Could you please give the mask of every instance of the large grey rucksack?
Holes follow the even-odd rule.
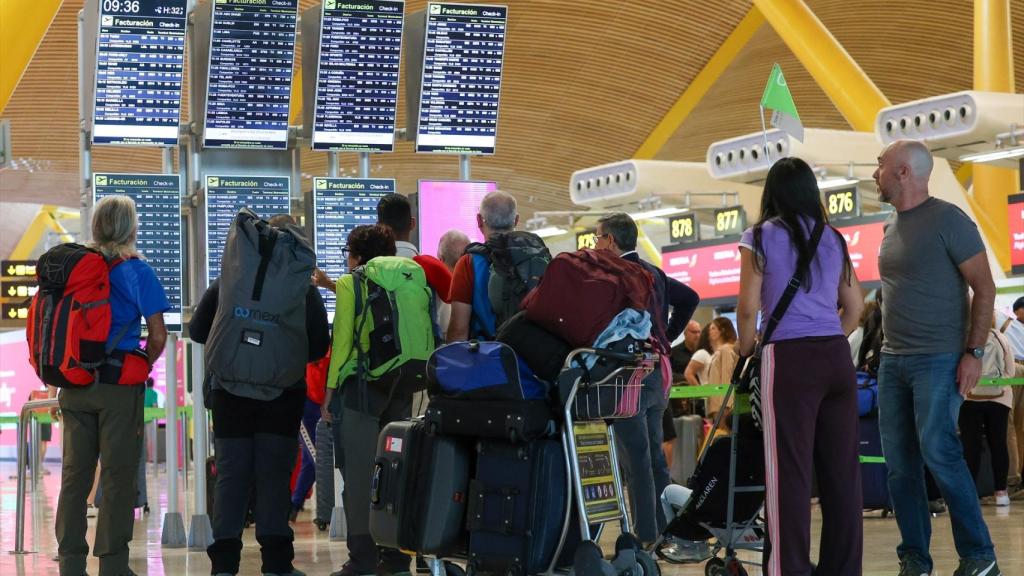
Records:
[[[211,386],[239,396],[268,401],[279,396],[283,390],[294,386],[303,379],[308,355],[308,342],[306,328],[306,296],[316,261],[314,250],[297,227],[275,228],[244,207],[236,217],[229,231],[222,261],[217,310],[206,346],[206,365]]]

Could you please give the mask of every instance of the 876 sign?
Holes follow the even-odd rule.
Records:
[[[828,215],[832,218],[848,218],[857,216],[859,210],[858,194],[856,188],[845,188],[843,189],[827,190],[825,193],[825,204]]]

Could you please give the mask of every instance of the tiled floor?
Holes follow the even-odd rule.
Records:
[[[59,465],[49,465],[50,475],[43,478],[37,492],[30,494],[26,517],[26,548],[35,552],[25,555],[12,555],[15,539],[16,482],[8,478],[16,471],[13,463],[1,463],[0,471],[0,576],[57,575],[56,546],[53,536],[53,520],[59,483]],[[184,549],[162,549],[160,543],[162,518],[166,495],[164,474],[155,474],[151,468],[148,485],[153,513],[136,522],[135,539],[132,544],[132,568],[142,576],[176,576],[209,574],[210,565],[204,552]],[[984,512],[996,544],[1003,573],[1007,576],[1024,576],[1024,502],[1017,502],[1010,510],[985,507]],[[331,542],[325,533],[316,532],[308,512],[301,515],[296,526],[296,566],[312,576],[324,576],[339,567],[345,558],[344,544]],[[898,539],[895,520],[869,515],[865,517],[865,575],[894,576],[896,572],[894,547]],[[934,521],[933,553],[937,564],[936,576],[951,576],[956,564],[948,515],[942,515]],[[259,566],[258,548],[251,529],[246,532],[242,574],[258,574]],[[704,573],[702,566],[661,566],[665,576],[696,576]],[[607,549],[613,545],[615,531],[609,531],[602,543]],[[90,574],[98,574],[96,559],[90,558]],[[190,502],[184,518],[187,528],[192,507]],[[813,530],[816,535],[820,518],[816,510]],[[750,569],[751,576],[761,574],[757,569]]]

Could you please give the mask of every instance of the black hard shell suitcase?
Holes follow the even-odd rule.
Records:
[[[432,555],[449,555],[464,550],[464,525],[470,468],[471,448],[455,439],[427,434],[426,424],[419,419],[389,423],[380,433],[372,481],[369,523],[370,533],[378,545]]]
[[[548,402],[543,400],[509,401],[486,401],[439,397],[431,399],[425,414],[425,419],[431,432],[443,436],[467,436],[475,438],[503,439],[512,442],[527,442],[554,434],[555,424],[552,411]]]
[[[546,571],[558,545],[569,500],[569,493],[566,489],[567,472],[562,445],[557,440],[544,439],[525,444],[514,445],[506,442],[481,440],[477,446],[476,476],[471,483],[467,524],[469,529],[469,574],[493,574],[501,576],[522,576]],[[578,530],[576,523],[570,526],[570,535]]]

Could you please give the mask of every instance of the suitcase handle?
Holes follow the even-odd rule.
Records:
[[[398,478],[400,467],[400,462],[389,463],[387,459],[377,459],[375,462],[371,480],[370,500],[371,508],[376,509],[393,509],[398,503],[395,493],[396,483],[393,479]],[[385,471],[389,468],[393,469],[390,474]]]
[[[525,535],[524,531],[515,529],[513,524],[515,519],[516,501],[519,495],[519,491],[512,488],[498,488],[490,489],[477,480],[470,480],[470,497],[467,509],[467,528],[469,532],[486,532],[510,535]],[[502,514],[500,523],[488,523],[484,521],[485,501],[492,500],[496,496],[500,498]]]
[[[371,492],[370,497],[371,505],[375,508],[380,508],[383,477],[384,462],[378,459],[375,463],[372,475],[371,484]]]

